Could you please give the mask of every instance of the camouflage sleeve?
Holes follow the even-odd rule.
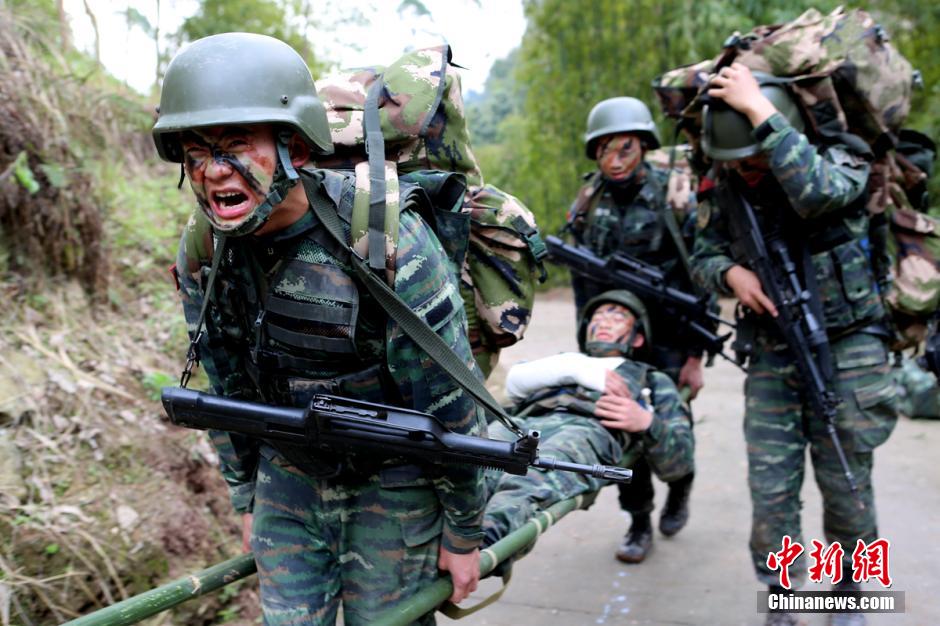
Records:
[[[448,267],[441,245],[427,226],[413,212],[403,211],[401,215],[395,285],[397,294],[443,338],[471,369],[477,371],[466,334],[466,317],[455,277],[444,268]],[[408,337],[393,320],[389,320],[387,357],[390,371],[407,406],[434,414],[444,426],[457,433],[481,436],[486,432],[485,419],[473,400],[453,381],[451,377]],[[481,523],[486,502],[482,470],[472,466],[453,466],[433,482],[444,511],[443,547],[455,553],[467,553],[477,547],[482,537]]]
[[[218,453],[222,475],[228,486],[232,504],[237,513],[250,513],[254,492],[254,475],[258,459],[258,448],[256,442],[246,437],[221,431],[209,431],[210,440]],[[226,358],[218,359],[211,349],[211,345],[219,345],[219,337],[210,315],[207,315],[204,334],[199,346],[200,365],[205,371],[209,380],[211,392],[217,395],[238,395],[237,391],[243,372],[239,370]],[[204,295],[200,280],[203,266],[186,255],[185,232],[180,247],[176,265],[183,310],[190,339],[195,335]]]
[[[730,251],[730,240],[724,218],[717,204],[706,193],[699,198],[695,236],[691,254],[691,262],[692,278],[708,293],[715,293],[726,296],[733,296],[724,279],[725,272],[735,264]]]
[[[776,113],[755,130],[755,136],[762,137],[761,147],[769,158],[769,163],[774,175],[784,190],[791,204],[799,215],[805,219],[819,216],[846,206],[858,197],[866,188],[870,169],[867,161],[853,154],[845,146],[834,146],[820,153],[803,134],[794,129],[781,114]]]
[[[650,427],[642,436],[646,459],[657,476],[664,481],[671,481],[686,475],[694,470],[694,441],[691,426],[691,417],[681,400],[677,389],[672,381],[662,372],[651,372],[648,381],[652,392],[652,401],[655,407],[653,420]]]

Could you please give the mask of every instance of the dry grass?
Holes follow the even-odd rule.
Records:
[[[98,75],[81,75],[73,68],[81,65],[63,58],[25,11],[13,16],[0,3],[0,300],[0,387],[0,626],[60,623],[236,554],[238,528],[213,452],[203,435],[169,426],[157,399],[160,385],[175,384],[186,347],[185,327],[168,273],[188,203],[172,186],[173,173],[146,160],[153,152],[149,137],[149,115],[144,106]],[[153,624],[207,624],[216,622],[220,610],[252,592],[250,582],[231,592],[206,598],[149,621]]]
[[[122,314],[94,306],[81,288],[73,284],[49,290],[41,311],[25,306],[0,318],[0,459],[0,519],[0,625],[59,623],[143,591],[168,579],[234,555],[236,526],[211,448],[202,435],[170,427],[152,393],[164,379],[153,373],[174,371],[179,364],[163,350],[179,321],[175,299],[139,295],[133,306],[151,310],[155,317],[130,321]],[[161,618],[168,623],[210,623],[220,606],[217,598],[189,606],[179,615]]]
[[[147,126],[148,116],[140,104],[114,90],[102,91],[100,78],[79,75],[38,27],[40,19],[25,11],[13,12],[0,6],[0,233],[7,254],[6,265],[20,277],[17,292],[42,291],[46,275],[63,275],[79,279],[88,292],[100,296],[106,292],[108,256],[103,240],[103,205],[92,169],[93,157],[110,154],[132,163],[153,152],[139,131]]]

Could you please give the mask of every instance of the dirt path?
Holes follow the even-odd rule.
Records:
[[[672,540],[656,534],[653,550],[645,563],[631,567],[618,563],[612,555],[629,522],[617,505],[615,488],[605,488],[591,510],[574,512],[541,538],[534,551],[515,566],[510,587],[498,603],[459,622],[466,626],[549,626],[649,624],[763,624],[763,616],[756,613],[756,592],[761,589],[752,572],[747,547],[751,511],[746,482],[746,463],[742,427],[743,403],[743,374],[730,365],[719,361],[706,371],[706,388],[695,404],[697,451],[697,474],[692,496],[690,524]],[[906,614],[869,616],[868,624],[940,624],[940,601],[936,590],[940,580],[940,474],[934,461],[940,450],[940,422],[902,420],[889,441],[876,452],[875,482],[881,535],[892,541],[889,563],[895,590],[906,592]],[[573,304],[568,293],[562,289],[539,299],[527,340],[505,352],[493,380],[501,381],[507,367],[515,362],[575,348]],[[804,540],[823,539],[819,490],[810,476],[804,484]],[[827,623],[824,615],[803,615],[804,623],[815,626]],[[661,483],[657,483],[657,515],[666,493]],[[496,581],[489,580],[480,585],[483,592],[497,589]],[[446,618],[438,617],[441,624],[455,623]]]

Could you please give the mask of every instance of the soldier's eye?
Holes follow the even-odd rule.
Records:
[[[205,162],[209,155],[208,150],[197,147],[186,150],[185,157],[188,166],[194,168],[200,167]]]

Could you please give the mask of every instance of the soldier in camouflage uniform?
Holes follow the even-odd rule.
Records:
[[[693,256],[694,273],[704,288],[735,296],[750,313],[738,325],[739,340],[751,334],[744,429],[747,445],[753,516],[750,548],[758,579],[773,588],[779,584],[778,574],[767,566],[768,553],[780,550],[784,534],[800,542],[800,488],[803,481],[805,448],[809,446],[815,477],[823,498],[826,540],[842,543],[844,572],[852,572],[851,555],[859,538],[870,543],[877,535],[871,479],[873,449],[887,439],[896,422],[896,390],[889,369],[882,305],[866,248],[868,219],[864,202],[869,166],[864,154],[866,146],[852,135],[843,135],[824,145],[812,145],[801,131],[804,123],[792,98],[780,85],[760,84],[746,67],[736,64],[719,71],[708,94],[725,102],[705,109],[703,145],[706,154],[717,162],[715,179],[705,181],[702,188],[729,185],[752,203],[765,232],[780,227],[790,248],[806,242],[814,276],[803,277],[809,285],[815,280],[834,362],[834,388],[842,400],[835,423],[865,506],[861,511],[853,499],[826,428],[806,404],[801,377],[770,317],[778,313],[744,258],[735,258],[725,216],[707,192],[699,194],[698,226]],[[808,570],[802,555],[789,571],[798,586]],[[768,624],[793,624],[796,619],[789,613],[768,615]],[[834,616],[833,623],[857,623],[861,615]]]
[[[312,158],[332,151],[327,120],[305,63],[287,44],[268,37],[232,32],[196,41],[176,56],[167,69],[154,139],[162,159],[182,164],[202,212],[184,231],[176,267],[185,316],[214,393],[290,407],[306,406],[314,393],[324,392],[431,412],[455,433],[482,434],[486,424],[475,405],[354,280],[347,250],[328,237],[315,211],[336,211],[347,237],[355,187],[352,175],[312,168]],[[454,602],[476,588],[484,495],[483,472],[465,465],[440,474],[401,459],[384,459],[369,455],[318,455],[222,432],[211,433],[236,511],[242,514],[258,567],[265,624],[333,624],[341,602],[346,624],[367,624],[384,608],[416,592],[446,570],[455,578]],[[413,210],[401,210],[393,289],[472,367],[462,301],[438,239]]]
[[[629,291],[608,291],[587,303],[579,334],[581,353],[565,353],[513,366],[507,377],[507,394],[514,400],[523,428],[541,431],[540,454],[560,460],[588,464],[615,465],[642,455],[660,478],[668,481],[688,474],[693,470],[694,448],[690,415],[671,379],[648,364],[633,360],[630,355],[648,343],[649,320],[642,302]],[[531,471],[525,476],[488,474],[491,493],[483,522],[488,546],[526,522],[532,515],[560,501],[602,488],[606,481],[571,472]],[[509,432],[496,422],[490,426],[491,437],[508,438]]]
[[[569,211],[568,223],[577,243],[601,257],[622,252],[659,267],[667,277],[668,285],[689,292],[695,291],[687,266],[687,252],[694,230],[694,207],[690,190],[668,189],[669,169],[654,166],[645,159],[647,151],[660,146],[657,129],[647,106],[635,98],[617,97],[599,102],[589,114],[585,138],[587,157],[598,162],[598,170],[590,175]],[[650,311],[657,343],[641,357],[666,374],[680,387],[689,386],[693,398],[703,384],[703,352],[698,342],[655,302],[648,299],[644,303]],[[653,510],[654,490],[649,465],[640,457],[634,467],[634,481],[628,485],[619,485],[621,508],[631,513],[632,523],[615,557],[624,562],[637,563],[644,560],[652,544],[651,514]],[[688,499],[694,475],[690,474],[669,482],[669,495],[660,519],[660,531],[669,537],[681,530],[688,518]],[[573,275],[572,281],[577,309],[581,310],[589,299],[616,286]]]

